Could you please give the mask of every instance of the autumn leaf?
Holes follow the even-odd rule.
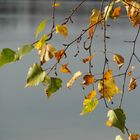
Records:
[[[110,74],[110,72],[108,77],[107,75],[106,78],[107,76],[106,80],[105,77],[103,81],[103,79],[98,82],[98,90],[101,95],[101,97],[109,99],[107,100],[110,101],[114,95],[119,94],[117,93],[121,93],[121,91],[118,87],[115,82],[115,80]],[[108,72],[108,71],[104,73],[107,74]]]
[[[116,7],[113,11],[113,12],[111,16],[111,18],[115,19],[120,16],[121,12],[121,6]]]
[[[125,2],[124,1],[124,5],[126,9],[127,13],[128,16],[133,26],[136,26],[140,24],[140,3],[139,3],[135,1],[130,1],[128,2],[129,1]]]
[[[107,80],[110,80],[108,79],[112,78],[112,70],[108,69],[104,74],[103,78]]]
[[[68,35],[68,29],[66,25],[56,25],[56,33],[58,33],[65,37],[69,36]]]
[[[95,107],[96,108],[98,104],[99,103],[97,98],[92,99],[94,100],[90,99],[86,99],[86,97],[83,102],[83,109],[81,113],[79,114],[81,115],[85,115],[94,111]]]
[[[107,114],[108,119],[106,123],[107,126],[111,127],[115,127],[119,129],[124,133],[125,123],[126,118],[125,114],[123,110],[119,108],[118,108],[114,110],[109,110]]]
[[[93,84],[94,82],[94,75],[90,74],[88,74],[83,77],[84,81],[83,80],[82,84],[87,86]]]
[[[92,60],[94,56],[95,55],[91,55],[88,57],[83,59],[83,63],[86,63]]]
[[[38,51],[38,55],[39,53],[40,59],[41,65],[42,65],[46,62],[53,58],[54,54],[56,50],[51,44],[45,44],[47,45],[43,45]]]
[[[60,71],[63,73],[71,73],[71,72],[68,68],[68,66],[67,68],[68,64],[64,64],[60,67]]]
[[[130,77],[134,71],[135,69],[134,65],[133,67],[132,65],[131,69],[127,74],[128,77]]]
[[[119,135],[117,135],[115,139],[116,140],[125,140]]]
[[[81,71],[77,71],[73,76],[67,83],[67,88],[70,88],[78,78],[82,75]]]
[[[46,73],[47,72],[43,71],[42,67],[38,64],[34,63],[29,69],[27,76],[27,78],[26,87],[35,86],[36,86],[41,82],[43,81],[46,75]]]
[[[51,5],[53,6],[51,7],[59,7],[60,5],[60,3],[56,3]]]
[[[113,0],[110,4],[105,7],[104,12],[104,16],[106,22],[110,16],[111,18],[111,16],[113,9],[114,2]]]
[[[124,58],[120,55],[119,54],[115,54],[114,56],[113,54],[113,61],[116,62],[117,66],[118,64],[119,69],[123,66],[124,62]]]
[[[47,20],[43,20],[38,26],[37,28],[35,37],[37,38],[39,34],[43,31],[46,26]]]
[[[47,35],[43,35],[39,41],[35,44],[36,49],[39,50],[42,46],[46,45]]]
[[[47,93],[48,99],[51,95],[52,97],[52,93],[53,94],[62,87],[62,80],[60,78],[52,77],[51,78],[49,82],[48,81],[49,85],[48,83],[48,87],[49,88],[45,89],[46,95]]]
[[[134,90],[137,86],[136,79],[135,78],[131,78],[128,86],[128,90],[130,91]]]
[[[101,14],[100,10],[96,9],[94,9],[93,8],[92,13],[90,17],[90,23],[89,27],[91,27],[89,30],[88,37],[89,35],[89,39],[90,37],[91,39],[94,33],[94,30],[95,26],[94,26],[101,18]]]
[[[130,134],[129,139],[130,140],[138,140],[140,137],[140,135],[138,134]]]
[[[93,99],[96,95],[96,90],[91,91],[85,98],[88,99]]]
[[[60,50],[56,52],[55,53],[55,57],[57,61],[61,61],[60,60],[64,55],[64,49]]]

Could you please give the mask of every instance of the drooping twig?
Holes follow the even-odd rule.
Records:
[[[136,55],[135,51],[136,47],[136,43],[139,35],[140,33],[140,25],[139,27],[134,40],[133,42],[133,46],[132,53],[129,60],[128,65],[126,68],[125,72],[124,77],[123,83],[122,94],[120,102],[120,106],[119,106],[121,109],[122,104],[125,91],[126,80],[127,74],[128,71],[134,56],[137,58],[138,58]]]

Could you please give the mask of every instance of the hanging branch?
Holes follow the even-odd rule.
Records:
[[[121,109],[122,104],[125,91],[126,79],[128,71],[134,56],[137,58],[138,58],[136,54],[135,52],[136,48],[136,44],[138,37],[140,33],[140,25],[139,27],[135,37],[134,41],[131,42],[133,42],[133,46],[132,53],[129,60],[128,65],[125,71],[123,82],[122,94],[120,102],[120,106],[119,106]],[[138,60],[139,60],[140,59],[138,59]]]

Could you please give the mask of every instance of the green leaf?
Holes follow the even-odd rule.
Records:
[[[98,104],[99,103],[97,98],[94,98],[94,100],[90,99],[86,99],[85,97],[83,104],[83,109],[81,113],[80,114],[80,115],[84,115],[90,113],[94,111]]]
[[[37,28],[35,37],[37,38],[39,34],[43,31],[46,25],[46,22],[48,21],[44,20],[38,25],[38,27]]]
[[[24,45],[23,47],[19,48],[18,49],[17,53],[18,59],[16,60],[20,59],[27,54],[31,52],[34,48],[34,46],[32,45]]]
[[[45,90],[48,97],[48,98],[54,93],[62,87],[62,80],[59,78],[51,77],[50,81],[49,82],[48,88],[46,89]]]
[[[45,86],[47,86],[51,84],[51,77],[47,75],[44,77],[44,81],[43,79],[42,84]]]
[[[16,52],[8,48],[3,49],[0,53],[0,67],[4,66],[4,65],[15,61]]]
[[[28,72],[27,77],[26,87],[32,86],[36,86],[41,82],[43,81],[46,75],[45,70],[44,72],[40,65],[35,63],[36,64],[34,64],[30,67]]]
[[[109,110],[107,114],[108,119],[107,124],[109,126],[113,126],[119,129],[124,133],[125,123],[126,118],[125,114],[123,110],[119,108],[118,108],[114,110]]]

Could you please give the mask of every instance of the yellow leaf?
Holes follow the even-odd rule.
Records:
[[[124,58],[120,55],[119,54],[115,54],[114,56],[113,54],[113,61],[116,62],[117,66],[118,64],[119,69],[123,66],[124,62]]]
[[[119,93],[121,93],[121,91],[118,87],[115,82],[115,79],[113,77],[109,76],[109,78],[107,75],[107,78],[103,80],[103,79],[99,81],[98,86],[98,90],[101,95],[101,97],[107,98],[109,102],[111,100],[113,96]]]
[[[129,83],[128,88],[129,91],[134,90],[137,86],[136,79],[135,78],[131,78]]]
[[[56,33],[58,33],[65,37],[69,36],[68,35],[68,29],[66,25],[56,25]]]
[[[60,71],[63,73],[71,73],[71,71],[67,68],[68,64],[65,64],[61,66]]]
[[[51,7],[59,7],[60,5],[60,3],[56,3],[51,5],[53,6]]]
[[[78,78],[82,75],[81,71],[79,71],[75,73],[72,78],[68,81],[67,86],[67,88],[70,88]]]
[[[39,41],[35,44],[36,49],[39,50],[45,43],[46,45],[47,36],[48,35],[43,35]]]
[[[140,3],[139,3],[135,1],[126,1],[128,2],[124,2],[125,7],[127,12],[127,14],[133,26],[138,26],[136,25],[140,24]]]
[[[123,140],[123,138],[119,135],[117,136],[116,136],[115,140]]]
[[[115,19],[120,16],[121,10],[121,6],[116,7],[113,11],[113,12],[111,16],[114,20]]]
[[[94,26],[101,18],[101,14],[100,10],[96,9],[93,9],[92,11],[92,15],[90,17],[90,25],[91,29],[90,27],[89,32],[88,34],[89,38],[93,38],[92,37],[94,33],[94,30],[95,26]]]
[[[60,50],[56,52],[55,51],[55,56],[56,60],[60,61],[60,60],[64,55],[64,49]]]
[[[91,55],[88,57],[83,59],[83,63],[86,63],[92,60],[94,56],[95,55]]]
[[[106,22],[110,16],[111,18],[111,16],[113,9],[114,2],[113,0],[110,4],[105,7],[104,12],[104,16]]]
[[[138,134],[130,134],[129,139],[130,140],[138,140],[140,137],[140,135]]]
[[[93,99],[96,95],[96,90],[94,90],[90,92],[86,97],[86,99]]]
[[[57,50],[50,44],[49,44],[42,46],[38,51],[38,53],[40,57],[40,61],[42,65],[46,62],[50,60],[52,58],[53,58],[55,50]]]
[[[107,119],[106,124],[108,127],[112,127],[113,126],[113,122],[109,120],[108,121]]]
[[[90,74],[88,74],[83,77],[84,81],[83,80],[82,84],[87,86],[94,83],[94,75]]]
[[[104,73],[104,77],[103,75],[104,79],[108,80],[108,79],[112,78],[112,70],[109,70],[109,69]]]
[[[99,103],[97,98],[92,99],[94,100],[90,99],[86,99],[86,97],[83,102],[83,109],[81,113],[80,114],[80,115],[84,115],[92,112],[93,110],[94,112],[94,110],[98,104]]]

